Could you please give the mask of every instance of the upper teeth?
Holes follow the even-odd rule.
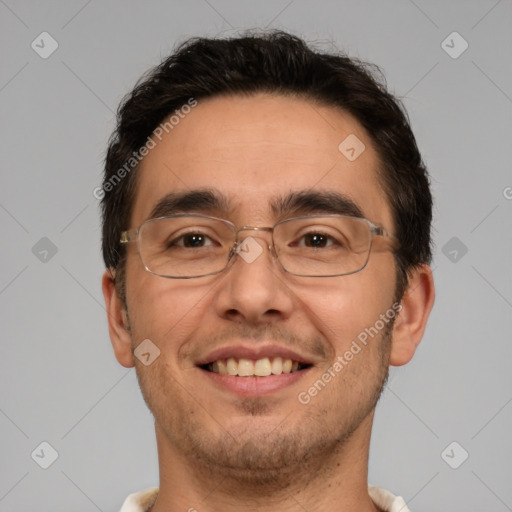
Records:
[[[232,358],[218,360],[210,364],[209,368],[215,373],[234,376],[268,376],[272,374],[277,375],[284,373],[290,373],[298,370],[299,366],[299,362],[286,358],[277,357],[270,359],[268,357],[256,360],[242,358],[238,359]]]

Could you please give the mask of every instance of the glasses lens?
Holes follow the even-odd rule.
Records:
[[[279,260],[286,271],[294,274],[306,276],[330,276],[353,273],[363,268],[368,260],[371,242],[371,233],[369,225],[362,219],[339,216],[311,216],[282,222],[275,227],[274,238]]]
[[[232,228],[226,223],[219,220],[198,216],[176,216],[167,218],[155,219],[148,221],[142,225],[139,234],[140,255],[144,265],[151,273],[167,277],[194,277],[219,272],[226,266],[229,252],[234,243],[234,234]]]

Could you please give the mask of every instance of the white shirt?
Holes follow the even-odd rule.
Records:
[[[371,498],[375,504],[377,506],[386,512],[410,512],[405,502],[402,497],[394,495],[385,489],[373,486],[369,486],[368,491]],[[146,512],[152,506],[156,499],[158,492],[158,488],[151,488],[136,493],[130,494],[126,499],[120,511],[121,512]]]

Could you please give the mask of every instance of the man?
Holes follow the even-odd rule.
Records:
[[[103,197],[103,252],[107,270],[102,278],[110,335],[117,360],[125,367],[135,367],[145,401],[154,415],[159,460],[160,486],[128,496],[121,512],[224,511],[407,511],[403,498],[367,484],[369,444],[374,411],[391,365],[407,364],[421,340],[434,299],[430,246],[431,200],[428,177],[406,117],[398,102],[375,80],[368,66],[344,56],[317,53],[296,37],[278,32],[230,39],[195,39],[187,42],[146,77],[123,102],[107,154],[104,183],[98,194]]]

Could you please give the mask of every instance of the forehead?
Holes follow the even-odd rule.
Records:
[[[201,191],[207,190],[215,192],[225,200],[210,206],[212,213],[225,216],[239,224],[269,223],[277,221],[277,217],[285,212],[278,207],[293,197],[317,193],[351,202],[362,215],[392,231],[391,213],[378,177],[379,160],[366,131],[352,116],[338,109],[321,105],[308,100],[281,95],[259,94],[250,97],[230,96],[202,100],[158,139],[154,138],[156,144],[143,159],[138,170],[137,187],[130,227],[137,226],[155,213],[168,197],[195,195],[195,203],[190,201],[182,211],[200,209]],[[184,207],[186,201],[177,207]]]

